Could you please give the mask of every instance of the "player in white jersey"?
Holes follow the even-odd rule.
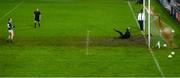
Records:
[[[10,18],[9,17],[7,26],[8,28],[8,38],[7,42],[10,43],[14,42],[13,41],[14,33],[13,29],[14,27],[12,24],[12,18]]]

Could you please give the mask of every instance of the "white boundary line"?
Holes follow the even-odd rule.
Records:
[[[89,43],[90,39],[89,38],[90,32],[91,31],[87,30],[87,34],[86,41],[86,55],[89,55]]]
[[[18,8],[18,7],[24,3],[24,1],[22,1],[18,3],[15,7],[10,10],[0,18],[2,20],[8,15]]]
[[[151,54],[155,63],[157,68],[158,68],[158,70],[160,73],[162,77],[166,77],[165,76],[163,72],[157,59],[154,54],[154,52],[153,52],[151,47],[149,47],[149,51]],[[138,27],[139,25],[136,18],[135,13],[130,2],[128,0],[128,4],[131,11],[135,20],[137,24]],[[146,42],[148,46],[148,43],[146,37],[144,37],[146,41]],[[143,32],[142,35],[144,36]]]
[[[136,21],[137,26],[139,27],[139,24],[136,18],[135,12],[134,11],[130,2],[128,0],[128,4],[131,11],[133,15],[133,17]]]

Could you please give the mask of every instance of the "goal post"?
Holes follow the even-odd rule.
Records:
[[[150,19],[151,21],[150,11],[149,11],[148,16],[148,45],[150,49],[151,45],[151,28],[150,25],[151,27],[151,23]],[[151,2],[152,1],[148,0],[148,9],[150,10],[151,6]],[[144,0],[144,1],[145,1],[146,0]]]
[[[143,24],[144,26],[144,32],[147,33],[148,37],[147,39],[148,43],[148,47],[151,47],[151,17],[150,13],[151,5],[151,0],[143,0],[143,12],[145,15],[145,19],[146,19],[148,20],[144,20]],[[147,26],[147,27],[146,28],[146,26]]]

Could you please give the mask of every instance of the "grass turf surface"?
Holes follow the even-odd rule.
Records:
[[[23,1],[19,0],[0,0],[0,12],[1,18],[0,30],[0,76],[65,76],[151,76],[161,76],[152,57],[147,48],[144,40],[138,39],[142,36],[138,28],[128,5],[127,0],[38,0],[24,0],[22,4],[15,8],[17,5]],[[180,58],[178,53],[179,49],[174,49],[176,55],[171,59],[166,58],[172,49],[167,48],[165,49],[159,49],[161,50],[154,49],[155,54],[165,76],[180,76],[179,71],[180,70],[179,63]],[[156,1],[152,1],[153,6],[155,6],[156,10],[160,13],[164,21],[171,25],[175,29],[176,33],[175,38],[177,44],[180,44],[179,40],[179,26]],[[131,27],[134,38],[137,38],[137,40],[113,40],[113,37],[119,35],[111,29],[117,28],[124,31],[127,26]],[[15,30],[15,42],[12,44],[8,44],[5,42],[7,35],[6,25],[8,17],[13,17],[13,22],[16,27]],[[41,27],[36,29],[33,28],[33,12],[37,7],[41,10],[42,16]],[[90,36],[89,55],[86,55],[86,38],[88,29],[90,32]],[[136,15],[139,10],[141,6],[131,2]],[[12,12],[5,16],[10,10]],[[13,12],[12,9],[14,8],[16,9]]]

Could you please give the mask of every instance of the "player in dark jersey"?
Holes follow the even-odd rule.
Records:
[[[14,34],[13,29],[15,26],[13,26],[12,22],[12,18],[10,18],[9,17],[7,26],[8,28],[8,40],[7,41],[8,43],[12,43],[13,41]]]
[[[34,12],[34,21],[35,27],[36,29],[36,24],[38,24],[40,28],[40,25],[41,13],[39,10],[40,9],[36,9]]]
[[[113,30],[115,31],[121,35],[117,38],[120,39],[129,39],[131,36],[130,30],[129,26],[126,30],[126,32],[124,33],[121,32],[116,29]]]
[[[143,0],[137,0],[137,2],[135,3],[139,4],[143,4]]]

